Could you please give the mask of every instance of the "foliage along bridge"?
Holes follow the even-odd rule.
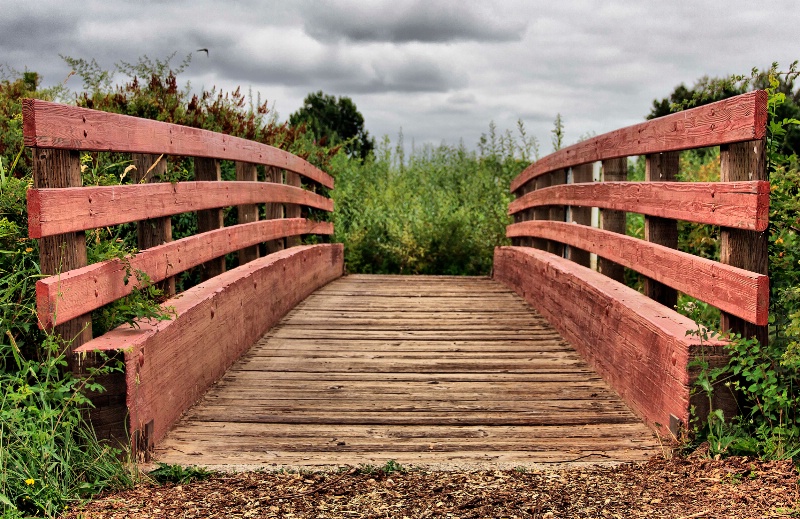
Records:
[[[43,278],[36,286],[40,325],[72,339],[71,370],[86,374],[110,359],[122,360],[125,369],[101,377],[107,391],[93,396],[91,418],[99,436],[130,443],[140,458],[201,465],[314,465],[398,462],[450,466],[588,463],[645,459],[659,447],[654,433],[667,438],[687,425],[691,408],[708,409],[707,397],[690,392],[698,371],[691,362],[700,357],[714,366],[725,361],[721,342],[687,334],[696,324],[673,311],[678,290],[721,309],[724,328],[764,338],[767,321],[766,237],[769,197],[764,154],[766,93],[757,91],[605,134],[564,149],[533,163],[512,182],[510,245],[496,248],[493,278],[344,275],[342,244],[300,244],[300,235],[332,235],[332,224],[303,217],[310,210],[333,211],[333,201],[322,194],[334,187],[334,179],[302,159],[272,147],[212,132],[35,100],[24,101],[24,143],[33,149],[34,185],[28,192],[30,236],[39,239]],[[167,291],[174,319],[118,328],[92,339],[91,312],[130,293],[139,282],[128,274],[141,271]],[[132,155],[135,184],[81,187],[80,151],[110,151]],[[87,265],[84,231],[138,221],[138,254]],[[677,220],[720,226],[721,261],[706,260],[677,250]],[[677,182],[679,151],[721,145],[721,182]],[[154,182],[165,173],[167,156],[195,157],[195,182]],[[199,234],[172,241],[170,216],[196,211]],[[198,285],[175,295],[175,275],[198,266],[204,280]],[[646,155],[646,182],[627,182],[627,156]],[[645,214],[645,240],[625,236],[625,212]],[[644,295],[621,284],[625,266],[646,276]],[[236,181],[220,181],[220,161],[235,161]],[[238,225],[223,227],[223,209],[237,206]],[[717,390],[714,405],[731,410],[735,397]],[[237,252],[239,266],[226,272],[224,255]],[[601,228],[591,226],[591,208],[599,208]],[[599,161],[602,179],[593,181],[593,168]],[[590,268],[590,254],[597,255],[597,268]]]

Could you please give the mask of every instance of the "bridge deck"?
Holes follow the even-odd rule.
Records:
[[[586,464],[647,459],[658,446],[651,433],[571,348],[525,301],[489,278],[381,276],[350,275],[334,282],[307,298],[236,363],[216,386],[182,419],[156,451],[156,459],[166,463],[251,466],[313,466],[347,464],[382,464],[391,459],[406,464],[465,468],[530,466],[563,462]]]

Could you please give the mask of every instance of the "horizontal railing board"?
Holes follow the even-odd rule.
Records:
[[[210,279],[165,302],[164,306],[174,308],[175,314],[173,320],[157,322],[141,321],[138,328],[123,325],[81,346],[74,351],[73,362],[82,362],[83,357],[97,352],[124,352],[127,391],[128,425],[132,437],[149,423],[153,423],[151,441],[157,443],[188,408],[201,398],[205,391],[225,374],[226,370],[289,311],[314,291],[343,274],[343,248],[341,244],[319,244],[294,247],[260,258]]]
[[[124,261],[119,259],[108,260],[39,280],[36,285],[37,309],[40,326],[46,329],[92,311],[127,295],[140,285],[130,272],[143,271],[155,283],[213,259],[255,244],[284,237],[306,234],[333,234],[333,224],[328,222],[315,222],[303,219],[278,219],[261,221],[228,227],[188,237],[144,250]]]
[[[34,238],[103,227],[200,210],[247,204],[270,203],[282,203],[304,205],[327,211],[333,211],[333,200],[300,188],[276,183],[233,181],[204,181],[197,182],[162,183],[28,190],[29,236]]]
[[[646,276],[748,321],[760,325],[767,325],[769,300],[769,277],[621,234],[572,223],[545,221],[527,221],[507,226],[507,237],[531,236],[557,241],[598,255],[634,270]]]
[[[213,158],[273,166],[300,174],[329,188],[334,188],[334,181],[332,177],[299,157],[269,145],[206,130],[146,119],[82,108],[33,99],[23,99],[24,145],[32,147],[66,149],[85,151],[109,151],[131,153],[161,154]]]
[[[530,192],[510,202],[508,214],[514,214],[533,207],[553,205],[587,206],[640,213],[660,217],[763,232],[768,226],[770,186],[767,181],[748,181],[744,182],[601,182],[559,185]]]
[[[758,90],[706,105],[672,114],[598,136],[560,150],[533,163],[511,182],[511,192],[515,191],[534,178],[553,171],[592,162],[616,158],[714,146],[763,138],[766,133],[767,107],[767,92]]]
[[[702,358],[714,366],[725,362],[723,342],[715,339],[704,340],[687,332],[698,329],[693,321],[630,288],[588,268],[546,252],[526,247],[497,247],[494,258],[494,277],[514,290],[544,316],[623,399],[630,407],[652,427],[666,434],[672,416],[684,424],[688,423],[691,407],[705,395],[690,396],[696,374],[688,369],[693,359]]]

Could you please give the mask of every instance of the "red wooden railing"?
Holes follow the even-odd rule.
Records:
[[[770,285],[766,273],[769,194],[764,155],[767,94],[757,91],[601,135],[554,153],[532,164],[512,182],[511,189],[517,196],[508,209],[516,220],[506,231],[516,246],[498,248],[495,255],[495,276],[510,285],[541,311],[648,423],[655,426],[687,424],[690,405],[705,406],[702,398],[689,399],[693,375],[688,366],[701,355],[714,362],[724,362],[719,341],[701,343],[698,337],[685,335],[697,325],[673,311],[679,290],[722,310],[722,328],[766,340]],[[676,183],[680,150],[721,145],[721,182]],[[677,220],[720,226],[720,261],[707,260],[677,250]],[[625,235],[625,211],[645,214],[645,241]],[[627,156],[646,156],[646,182],[627,182]],[[646,275],[645,296],[623,286],[624,266]],[[602,229],[590,227],[590,207],[600,208]],[[592,182],[592,163],[601,161],[604,182]],[[589,269],[589,253],[598,254],[599,273]],[[718,405],[732,406],[736,403],[722,394]],[[571,220],[566,222],[566,206],[570,206]],[[572,183],[565,183],[571,171]]]
[[[37,282],[37,305],[40,325],[72,341],[74,370],[85,371],[109,355],[124,359],[125,373],[105,378],[107,393],[96,398],[92,419],[99,435],[124,440],[132,433],[135,445],[146,451],[230,364],[299,301],[343,272],[341,244],[323,244],[282,249],[275,241],[286,239],[286,245],[297,245],[302,234],[332,235],[333,224],[300,218],[301,206],[332,212],[333,201],[299,185],[301,175],[310,189],[335,187],[332,177],[302,159],[270,146],[204,130],[34,100],[23,101],[25,145],[33,148],[34,188],[28,191],[29,235],[40,240],[42,273],[52,275]],[[143,271],[151,282],[165,282],[167,291],[174,296],[174,275],[200,265],[204,282],[168,300],[163,306],[174,308],[175,318],[162,323],[140,322],[138,328],[120,327],[96,338],[91,337],[91,312],[131,293],[139,281],[130,272]],[[80,154],[83,150],[130,153],[139,179],[145,182],[148,172],[165,173],[168,156],[195,157],[195,181],[174,183],[142,183],[114,186],[81,186]],[[129,258],[87,264],[84,231],[138,221],[139,252]],[[171,240],[170,216],[197,211],[199,233],[176,241]],[[220,160],[236,161],[237,181],[220,181]],[[222,227],[222,208],[238,206],[238,225]],[[225,273],[224,255],[238,251],[239,267]],[[266,166],[268,178],[287,183],[256,182],[257,166]],[[259,259],[258,245],[266,241],[273,253]],[[265,213],[274,219],[258,221],[258,204],[266,204]]]

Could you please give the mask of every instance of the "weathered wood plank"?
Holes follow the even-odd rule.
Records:
[[[678,176],[680,152],[670,152],[669,153],[655,154],[646,156],[645,175],[645,181],[676,181]],[[652,216],[645,216],[644,233],[645,240],[674,249],[678,249],[678,230],[676,221]],[[670,308],[674,308],[677,304],[677,292],[674,288],[665,285],[650,277],[646,277],[644,281],[644,293],[649,297]]]
[[[509,209],[509,215],[533,207],[557,204],[580,206],[590,206],[622,211],[635,212],[653,216],[742,229],[764,231],[768,224],[769,200],[769,183],[765,181],[743,181],[739,182],[702,182],[690,183],[668,182],[608,182],[562,185],[531,192],[511,202]]]
[[[690,295],[750,322],[766,324],[769,310],[769,280],[767,276],[689,254],[662,245],[607,231],[584,226],[550,222],[522,222],[508,227],[507,236],[531,235],[559,241],[597,254],[623,266],[630,268],[652,279]]]
[[[123,261],[118,259],[101,262],[46,278],[38,281],[36,286],[37,312],[41,326],[47,328],[88,312],[130,294],[141,283],[128,272],[140,271],[146,273],[152,282],[157,282],[216,258],[254,244],[293,234],[333,234],[333,225],[327,222],[313,222],[301,219],[261,221],[234,226],[192,236],[145,250]]]
[[[187,212],[237,205],[272,202],[300,204],[328,211],[334,210],[332,200],[296,187],[262,182],[202,182],[192,182],[145,184],[56,189],[29,189],[27,193],[29,216],[29,232],[31,237],[39,237],[102,227],[166,216]]]
[[[720,234],[720,262],[764,274],[768,274],[768,236],[766,232],[753,232],[749,230],[730,229],[722,227]],[[720,151],[720,176],[722,181],[755,180],[767,180],[765,141],[761,140],[723,146]],[[723,330],[741,334],[745,338],[756,337],[762,345],[766,345],[769,337],[769,332],[766,321],[758,322],[755,326],[742,320],[734,314],[722,313],[721,326]],[[731,412],[738,411],[732,405]],[[765,231],[765,229],[756,229],[756,231]]]
[[[257,169],[255,164],[240,162],[235,162],[236,181],[247,181],[254,182],[258,180],[257,175]],[[258,221],[259,217],[258,210],[258,206],[254,204],[237,206],[237,224],[243,224],[252,223]],[[238,252],[238,264],[242,265],[259,257],[259,249],[257,245],[252,245],[243,249]]]
[[[244,355],[167,437],[156,455],[164,462],[183,462],[192,457],[217,463],[326,465],[334,460],[350,464],[364,463],[388,453],[422,464],[487,466],[516,453],[515,461],[566,461],[580,456],[581,449],[602,454],[601,459],[644,459],[656,446],[650,434],[600,378],[558,336],[543,326],[543,321],[518,295],[497,291],[497,284],[484,278],[371,277],[347,276],[306,299]],[[452,311],[447,302],[465,306],[463,311]]]
[[[200,157],[247,162],[272,166],[296,172],[329,188],[334,188],[333,178],[299,157],[271,146],[219,133],[162,122],[93,110],[33,99],[23,99],[24,144],[28,146],[89,151],[108,151]]]
[[[767,115],[767,95],[765,91],[759,90],[717,102],[687,110],[604,134],[565,148],[534,162],[511,182],[511,192],[515,191],[532,179],[555,170],[592,162],[616,158],[714,146],[744,141],[758,140],[765,136]]]
[[[610,182],[627,181],[627,158],[623,158],[603,160],[601,164],[603,184],[604,185]],[[600,227],[605,230],[624,235],[626,232],[626,213],[623,211],[619,211],[601,207],[599,212],[600,222]],[[624,282],[624,268],[620,265],[604,257],[599,257],[597,263],[598,271],[606,276],[619,282]]]
[[[702,353],[712,363],[724,356],[720,342],[711,340],[701,345],[700,338],[685,335],[696,328],[695,323],[639,293],[596,272],[563,259],[537,250],[515,247],[501,247],[495,250],[495,277],[515,290],[543,314],[605,379],[636,413],[654,428],[661,428],[665,433],[672,420],[688,424],[690,405],[690,389],[693,382],[689,367],[691,360]]]
[[[91,341],[76,350],[76,356],[95,351],[125,351],[125,374],[129,390],[128,399],[130,433],[143,430],[147,424],[152,424],[153,441],[158,442],[175,422],[231,364],[300,301],[317,288],[340,276],[343,270],[343,250],[340,243],[297,247],[256,260],[220,275],[186,291],[164,304],[175,308],[176,318],[171,321],[154,323],[142,322],[137,329],[121,327]]]

